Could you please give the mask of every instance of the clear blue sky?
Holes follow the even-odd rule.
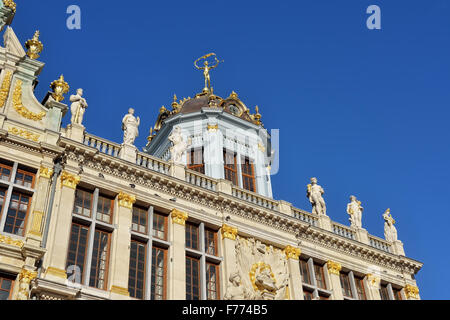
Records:
[[[450,102],[450,2],[446,0],[386,0],[242,1],[155,1],[17,0],[18,8],[13,27],[23,43],[39,28],[45,48],[40,60],[46,63],[35,95],[42,100],[50,83],[63,72],[72,89],[83,87],[89,104],[84,123],[90,133],[118,142],[122,139],[121,120],[131,105],[142,119],[141,134],[136,145],[144,147],[149,127],[154,125],[161,104],[170,107],[174,92],[181,98],[200,92],[203,86],[202,74],[193,68],[193,60],[213,50],[226,62],[211,74],[216,94],[226,97],[234,89],[250,109],[259,104],[266,128],[279,128],[281,143],[281,172],[273,178],[274,198],[288,201],[300,208],[310,210],[304,187],[312,176],[317,176],[326,193],[329,214],[333,220],[348,224],[346,209],[349,195],[355,194],[366,207],[362,222],[370,233],[383,237],[382,213],[389,207],[397,221],[397,227],[407,255],[426,264],[417,278],[423,299],[450,299],[449,249],[450,205],[449,189],[450,169],[449,130]],[[76,3],[82,8],[82,30],[73,32],[66,28],[66,7]],[[372,4],[380,5],[382,12],[382,31],[371,31],[366,28],[366,8]]]

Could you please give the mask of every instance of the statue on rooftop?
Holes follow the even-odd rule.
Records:
[[[184,165],[182,158],[183,155],[191,144],[192,142],[190,138],[186,143],[181,133],[181,128],[176,126],[174,130],[171,134],[168,139],[173,143],[173,145],[170,149],[171,157],[171,162],[172,160],[175,164]]]
[[[71,107],[71,123],[72,125],[76,124],[78,125],[82,125],[84,114],[88,105],[85,98],[81,97],[83,96],[83,88],[82,90],[81,88],[77,90],[77,94],[70,97],[70,101],[72,102]]]
[[[138,128],[140,124],[140,119],[138,116],[137,119],[134,115],[135,110],[132,108],[130,108],[127,115],[123,118],[122,123],[122,129],[124,132],[124,144],[129,145],[134,145],[135,139],[139,136],[139,132]]]
[[[394,226],[396,222],[393,218],[391,214],[390,209],[386,209],[388,210],[383,214],[383,217],[385,221],[385,228],[384,226],[385,232],[385,240],[392,243],[398,240],[398,236],[396,227]]]
[[[362,228],[362,214],[364,209],[361,205],[361,202],[357,200],[356,196],[351,196],[350,198],[350,202],[347,207],[347,212],[350,216],[350,219],[351,227],[356,228]]]
[[[203,70],[205,81],[205,86],[204,91],[209,92],[207,91],[212,92],[211,88],[210,71],[218,66],[220,62],[217,57],[215,53],[210,53],[198,59],[194,62],[194,66],[199,70]],[[210,57],[213,56],[215,60],[215,65],[210,65],[207,59],[208,58]],[[203,65],[202,67],[198,66],[198,61],[199,63],[202,59],[203,61]]]
[[[326,206],[324,198],[323,199],[324,190],[321,186],[317,184],[318,182],[317,178],[312,178],[311,181],[311,185],[310,183],[307,187],[307,196],[309,199],[312,205],[313,209],[312,208],[312,213],[320,215],[326,215]]]

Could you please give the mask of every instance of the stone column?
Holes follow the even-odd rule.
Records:
[[[301,250],[298,248],[290,246],[287,246],[284,251],[286,255],[288,262],[288,269],[290,278],[289,283],[289,290],[290,300],[304,300],[302,277],[300,272],[299,257],[301,254]]]
[[[328,261],[327,264],[327,268],[328,270],[331,287],[333,294],[332,293],[333,300],[342,300],[344,299],[341,285],[340,280],[340,272],[342,268],[341,264],[332,261]]]
[[[58,210],[54,212],[56,221],[56,228],[54,229],[53,242],[51,247],[51,251],[46,264],[45,278],[51,280],[61,282],[65,282],[67,278],[66,267],[66,260],[68,249],[71,229],[73,205],[74,205],[76,187],[80,181],[80,177],[63,170],[61,177],[61,189]]]
[[[234,227],[224,224],[221,229],[222,238],[223,242],[223,255],[224,259],[223,266],[225,272],[225,276],[224,283],[228,283],[230,276],[234,273],[238,271],[237,269],[236,254],[235,248],[236,244],[236,238],[238,234],[238,229]],[[226,284],[222,287],[226,288]]]
[[[129,296],[128,286],[129,276],[130,252],[131,231],[132,221],[132,211],[133,205],[136,201],[136,197],[133,195],[129,195],[123,192],[120,192],[115,201],[117,210],[114,219],[114,224],[118,227],[114,232],[112,244],[111,267],[111,284],[110,289],[112,298],[120,300]]]
[[[174,209],[171,213],[172,221],[173,225],[171,237],[172,247],[171,246],[172,254],[171,283],[171,291],[172,295],[169,299],[176,300],[186,300],[186,263],[185,240],[185,224],[188,217],[187,213]]]
[[[407,300],[420,300],[419,289],[417,286],[413,285],[406,285],[404,289],[403,288],[404,294]]]
[[[16,300],[29,300],[30,296],[30,285],[31,281],[37,277],[37,272],[25,269],[22,269],[19,275],[18,276],[19,289]]]
[[[51,182],[51,178],[53,174],[53,169],[48,168],[41,166],[39,173],[38,181],[36,187],[35,200],[34,209],[31,216],[31,223],[29,224],[26,242],[32,245],[39,246],[42,242],[44,219],[47,201],[49,196],[49,190]]]
[[[370,300],[381,300],[380,289],[380,278],[373,274],[368,274],[365,278],[364,280],[365,284],[368,289],[368,297],[366,297]]]

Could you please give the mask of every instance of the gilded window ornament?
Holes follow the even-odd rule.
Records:
[[[221,230],[223,239],[237,240],[236,239],[238,233],[238,229],[224,224]]]
[[[16,3],[12,0],[3,0],[3,2],[5,6],[6,7],[10,8],[13,12],[16,12]]]
[[[284,251],[288,260],[289,259],[299,260],[299,258],[301,254],[301,250],[298,248],[290,246],[287,246]]]
[[[173,223],[179,224],[180,225],[185,226],[186,221],[188,218],[189,217],[187,213],[174,209],[173,211],[172,209],[171,215]]]
[[[39,58],[39,54],[41,53],[43,49],[43,45],[41,41],[39,40],[40,32],[36,31],[32,39],[28,40],[25,44],[25,47],[28,49],[27,54],[31,59],[35,59]]]
[[[46,113],[45,112],[41,112],[37,114],[30,111],[22,104],[22,86],[23,82],[21,80],[17,80],[14,91],[13,96],[13,104],[14,108],[18,114],[27,119],[35,121],[39,121],[43,119],[46,115]]]
[[[23,241],[17,240],[15,240],[10,237],[4,236],[5,235],[0,235],[0,243],[2,243],[15,246],[21,248],[22,248],[24,244]]]
[[[9,94],[10,89],[11,85],[12,72],[10,71],[8,71],[5,76],[2,83],[0,90],[0,108],[2,108],[4,107]]]
[[[405,294],[407,298],[408,299],[419,299],[419,289],[417,286],[407,285],[404,289]]]
[[[34,142],[38,142],[40,137],[40,135],[38,135],[26,130],[15,128],[17,127],[10,127],[7,132],[16,136],[19,136],[23,138]]]
[[[118,196],[119,207],[123,207],[128,209],[132,209],[133,205],[136,201],[136,197],[133,195],[129,195],[123,192],[120,192]]]
[[[332,261],[328,261],[327,264],[328,270],[330,274],[332,274],[339,275],[342,268],[341,264]]]
[[[73,175],[65,171],[63,171],[61,175],[61,179],[62,185],[63,186],[74,189],[76,189],[77,186],[81,179],[79,176],[75,175]]]
[[[39,173],[39,175],[40,177],[50,179],[53,174],[53,169],[44,167],[45,166],[41,166]]]

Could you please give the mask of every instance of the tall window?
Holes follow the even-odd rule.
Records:
[[[110,197],[100,194],[100,190],[88,191],[87,189],[77,188],[75,195],[75,200],[73,210],[73,220],[67,259],[67,267],[76,266],[81,273],[81,279],[73,278],[74,281],[81,280],[81,284],[107,291],[108,285],[107,281],[108,277],[110,253],[111,241],[111,236],[115,228],[112,222],[113,201]]]
[[[341,272],[340,274],[340,278],[341,286],[343,294],[344,297],[353,298],[350,282],[349,275],[345,273]]]
[[[243,188],[250,191],[255,192],[256,192],[255,173],[254,168],[254,164],[248,159],[250,158],[243,158],[241,167],[242,167]]]
[[[367,300],[366,292],[364,284],[364,282],[363,278],[355,277],[355,283],[357,291],[358,299],[361,300]]]
[[[133,240],[132,239],[130,249],[130,258],[129,281],[129,288],[130,296],[139,299],[144,299],[145,293],[144,289],[145,279],[146,252],[146,244]]]
[[[0,301],[3,300],[7,300],[11,299],[11,295],[14,282],[14,279],[11,277],[4,275],[0,274]]]
[[[331,295],[331,291],[327,290],[327,287],[324,270],[324,265],[320,263],[316,262],[311,258],[308,259],[300,259],[300,270],[303,282],[303,288],[305,300],[328,300]]]
[[[3,232],[8,233],[22,237],[25,236],[27,221],[30,211],[31,204],[34,191],[34,181],[36,171],[22,166],[17,163],[11,163],[0,160],[0,228]]]
[[[388,290],[387,285],[381,285],[380,288],[380,292],[381,300],[390,300]]]
[[[188,222],[186,225],[186,300],[216,300],[220,299],[220,283],[219,279],[221,258],[219,258],[217,238],[217,231],[205,227],[203,222],[198,225]]]
[[[129,283],[128,287],[131,297],[140,299],[163,300],[167,298],[167,255],[170,244],[167,240],[168,236],[167,232],[168,228],[167,223],[168,217],[162,213],[154,211],[152,207],[145,209],[145,205],[141,206],[135,205],[133,208],[133,225],[131,235],[131,253],[129,279]]]
[[[403,298],[402,299],[401,289],[395,288],[393,287],[391,283],[382,283],[380,286],[380,292],[381,300],[402,300]]]
[[[395,289],[393,288],[394,299],[397,300],[403,300],[401,292],[401,289]]]
[[[204,157],[203,152],[204,154],[203,148],[199,148],[197,149],[191,149],[188,153],[188,169],[196,171],[200,173],[205,174]]]
[[[238,185],[238,183],[237,176],[238,178],[237,169],[237,158],[235,153],[225,150],[224,151],[224,169],[225,179],[232,182],[234,185]]]

